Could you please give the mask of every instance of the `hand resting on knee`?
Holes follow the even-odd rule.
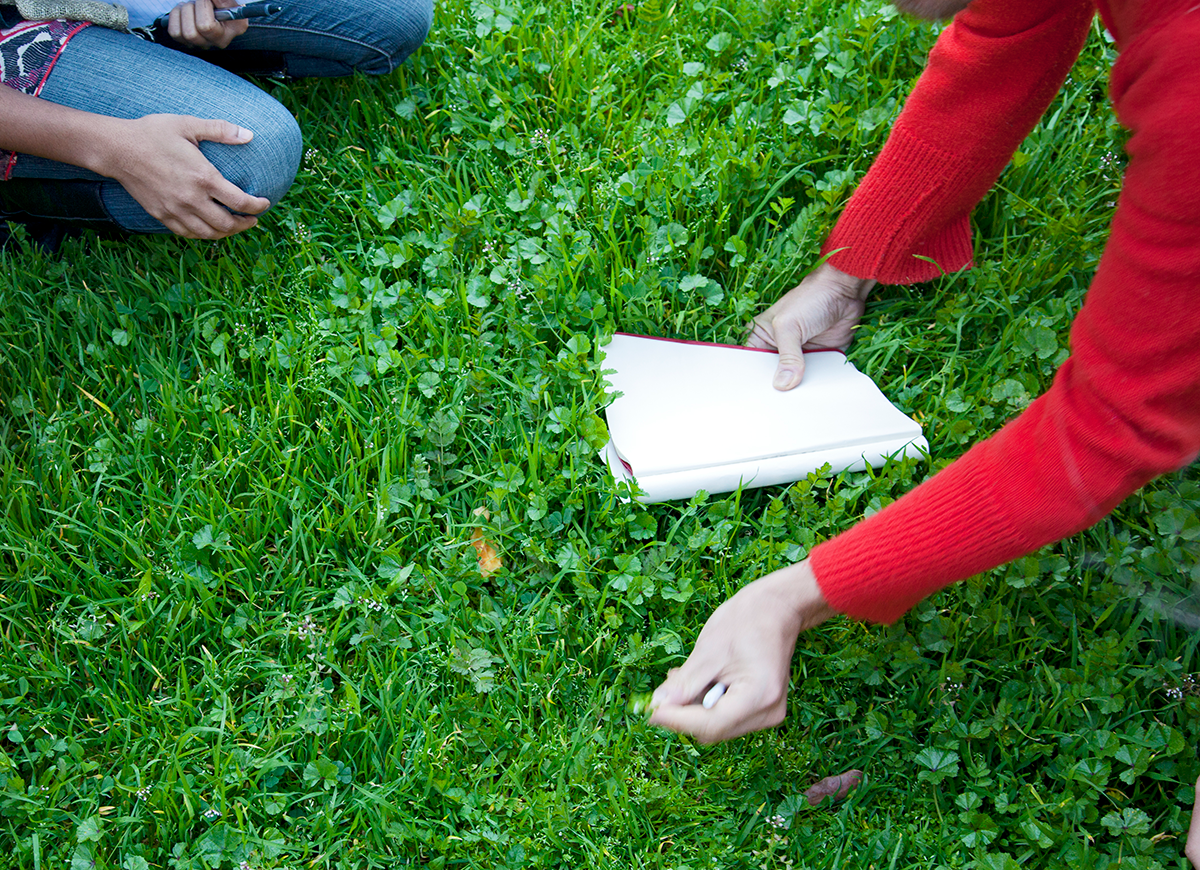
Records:
[[[272,205],[267,198],[250,195],[223,177],[198,147],[201,140],[239,146],[250,141],[254,133],[228,121],[162,114],[128,120],[79,111],[0,86],[0,147],[82,167],[120,182],[139,204],[173,233],[190,238],[219,239],[256,226],[256,217]]]

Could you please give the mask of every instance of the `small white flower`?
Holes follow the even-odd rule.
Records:
[[[299,638],[303,640],[313,638],[322,632],[321,627],[315,623],[309,615],[306,615],[297,627],[297,633]]]

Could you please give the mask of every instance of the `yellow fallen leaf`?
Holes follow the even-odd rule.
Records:
[[[493,544],[485,538],[481,529],[477,527],[472,530],[471,542],[476,551],[481,575],[486,578],[500,569],[503,563]]]

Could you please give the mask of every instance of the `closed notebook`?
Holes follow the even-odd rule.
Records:
[[[792,482],[828,464],[834,472],[882,465],[887,457],[924,455],[928,448],[919,425],[890,403],[871,379],[857,370],[838,350],[805,353],[805,377],[796,389],[781,393],[771,386],[778,358],[774,352],[732,346],[681,341],[618,333],[604,349],[606,377],[617,396],[606,411],[610,440],[603,454],[617,479],[635,480],[644,503],[689,498],[701,489],[713,493]]]

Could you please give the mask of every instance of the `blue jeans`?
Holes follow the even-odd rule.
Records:
[[[254,139],[244,146],[202,142],[199,148],[227,179],[246,192],[277,203],[291,185],[303,152],[299,127],[286,109],[258,87],[198,57],[95,25],[80,32],[70,41],[41,90],[41,99],[111,117],[135,118],[159,112],[227,120],[253,131]],[[284,0],[284,10],[270,17],[251,19],[249,29],[225,50],[280,52],[291,76],[338,76],[359,71],[378,75],[392,71],[424,40],[432,20],[432,0]],[[74,166],[21,153],[15,164],[13,178],[96,180],[105,212],[124,231],[165,234],[166,228],[142,208],[119,183]]]

